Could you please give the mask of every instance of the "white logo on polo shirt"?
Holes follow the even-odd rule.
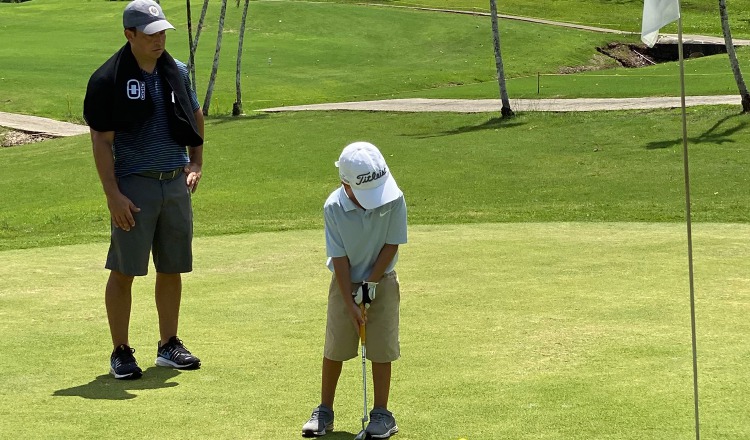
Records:
[[[132,100],[145,100],[145,83],[136,79],[132,79],[127,82],[126,89],[126,93],[128,98]]]

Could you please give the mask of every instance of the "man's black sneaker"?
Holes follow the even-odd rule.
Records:
[[[157,366],[170,367],[180,369],[196,369],[201,367],[200,359],[190,353],[177,336],[172,336],[167,343],[158,347],[156,360],[155,362]]]
[[[142,370],[137,364],[136,360],[133,354],[135,350],[128,346],[123,344],[115,348],[111,355],[110,362],[110,373],[117,379],[139,379],[142,375]]]

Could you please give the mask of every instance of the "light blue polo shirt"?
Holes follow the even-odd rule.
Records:
[[[384,244],[398,245],[407,243],[407,211],[404,196],[375,209],[367,210],[358,207],[348,198],[343,185],[330,194],[324,205],[325,236],[326,240],[327,266],[333,272],[332,258],[347,256],[350,262],[351,281],[356,283],[366,280]],[[392,272],[398,259],[397,253],[384,273]]]

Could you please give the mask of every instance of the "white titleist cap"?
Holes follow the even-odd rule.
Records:
[[[149,35],[154,34],[169,29],[174,29],[171,23],[167,21],[160,5],[151,0],[133,0],[126,7],[123,14],[123,25],[125,29],[134,28],[143,33]]]
[[[355,142],[345,147],[335,165],[339,168],[339,176],[344,183],[350,185],[359,204],[366,209],[373,209],[397,199],[402,193],[391,174],[382,154],[373,144],[366,142]]]

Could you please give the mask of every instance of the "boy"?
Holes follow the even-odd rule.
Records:
[[[391,362],[400,357],[399,338],[399,310],[400,294],[399,283],[394,267],[398,259],[398,246],[407,242],[407,211],[404,197],[379,150],[372,143],[356,142],[345,147],[336,163],[342,186],[331,193],[324,205],[327,266],[333,273],[329,289],[326,334],[322,369],[321,402],[302,429],[303,437],[321,436],[333,428],[334,415],[333,406],[336,388],[344,361],[357,357],[360,325],[367,324],[367,358],[371,360],[374,391],[374,404],[366,431],[372,438],[387,438],[399,431],[395,419],[387,408],[391,376]],[[364,317],[352,296],[362,283],[377,283],[376,295]]]

